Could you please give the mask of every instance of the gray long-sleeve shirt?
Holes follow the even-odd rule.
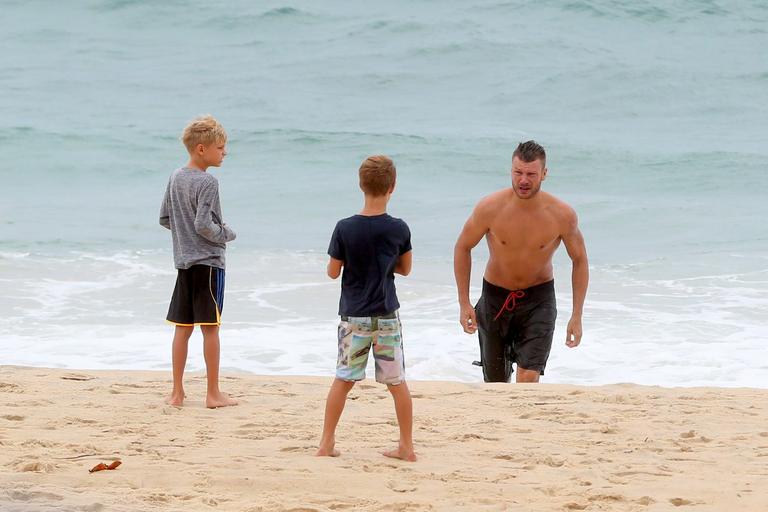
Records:
[[[160,211],[159,223],[171,231],[172,235],[175,268],[186,269],[194,265],[202,264],[225,269],[225,243],[236,239],[236,234],[223,222],[218,191],[218,181],[213,175],[196,169],[180,168],[173,172],[170,177]]]

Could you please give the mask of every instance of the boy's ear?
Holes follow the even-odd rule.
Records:
[[[195,153],[199,155],[202,155],[205,151],[205,145],[201,143],[200,143],[195,146]]]

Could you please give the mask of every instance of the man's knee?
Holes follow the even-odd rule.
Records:
[[[533,370],[517,367],[517,376],[516,381],[519,383],[534,383],[539,382],[540,372],[539,370]]]

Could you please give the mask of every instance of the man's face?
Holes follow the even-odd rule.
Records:
[[[512,183],[515,194],[522,199],[529,199],[535,196],[541,188],[541,182],[545,179],[546,171],[542,160],[538,159],[531,162],[525,162],[514,156],[512,170]]]
[[[218,142],[206,146],[202,144],[198,146],[198,150],[202,149],[201,157],[208,166],[219,167],[227,153],[226,150],[226,142]]]

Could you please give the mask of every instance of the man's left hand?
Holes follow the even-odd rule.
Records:
[[[566,345],[570,348],[577,347],[580,343],[582,336],[582,325],[580,317],[571,317],[568,323],[567,328]]]

